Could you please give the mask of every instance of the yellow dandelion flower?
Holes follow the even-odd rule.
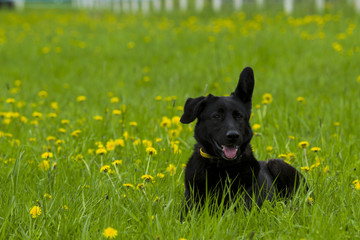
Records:
[[[7,98],[5,102],[11,104],[15,103],[17,101],[13,98]]]
[[[160,124],[161,127],[170,127],[171,125],[171,121],[168,117],[164,116],[163,118],[162,116],[162,120]]]
[[[73,137],[78,137],[81,132],[81,130],[76,130],[72,132],[71,135]]]
[[[49,170],[50,166],[50,165],[48,160],[43,160],[39,165],[39,167],[40,169],[45,171]]]
[[[114,115],[121,115],[122,114],[121,110],[115,109],[112,111],[113,116]]]
[[[269,93],[265,93],[262,97],[263,102],[267,102],[265,103],[268,104],[272,103],[273,99],[272,95]]]
[[[125,187],[130,188],[134,188],[134,185],[133,185],[129,183],[126,183],[122,185]]]
[[[66,133],[67,130],[64,128],[60,128],[57,130],[61,133]]]
[[[335,122],[332,124],[336,127],[340,126],[340,122]]]
[[[166,171],[170,172],[170,176],[173,176],[174,172],[175,174],[176,168],[173,164],[171,164],[167,167]]]
[[[115,141],[115,145],[118,146],[124,147],[125,145],[125,143],[123,139],[116,139]]]
[[[105,172],[106,173],[110,171],[111,169],[112,168],[108,165],[105,165],[100,168],[100,172]]]
[[[86,101],[86,96],[81,96],[83,95],[79,96],[76,98],[77,103],[78,102],[82,102]]]
[[[135,43],[131,41],[127,43],[127,46],[129,49],[133,49],[135,47]]]
[[[146,186],[142,183],[138,183],[140,184],[137,184],[136,189],[139,190],[146,188],[144,187]]]
[[[337,42],[334,42],[332,45],[333,49],[338,52],[342,52],[343,48],[342,45]]]
[[[301,97],[297,97],[296,101],[297,99],[297,102],[302,103],[306,103],[306,102],[305,98],[300,96]]]
[[[314,204],[314,200],[313,197],[308,197],[307,200],[307,204],[311,206]]]
[[[113,151],[114,150],[116,145],[115,146],[115,141],[111,140],[109,140],[106,144],[106,150],[109,151]]]
[[[62,208],[64,210],[68,210],[69,207],[67,205],[63,205]]]
[[[155,99],[157,101],[161,101],[162,100],[162,96],[156,96]]]
[[[154,179],[155,178],[150,175],[146,174],[147,175],[144,175],[140,178],[146,181],[153,181]]]
[[[360,190],[360,183],[358,179],[357,179],[352,182],[352,183],[355,190]]]
[[[48,136],[46,139],[46,141],[55,141],[57,138],[53,136]]]
[[[66,125],[70,123],[70,121],[66,119],[62,119],[64,120],[61,120],[61,124]]]
[[[153,202],[157,202],[159,199],[159,197],[157,195],[154,200],[153,201]]]
[[[121,160],[115,160],[111,163],[115,166],[122,165],[123,161]]]
[[[301,170],[308,172],[310,171],[310,168],[306,166],[305,167],[301,167]]]
[[[357,82],[360,83],[360,74],[357,78]]]
[[[36,218],[42,214],[42,211],[40,207],[38,206],[33,206],[30,210],[30,212],[29,212],[32,218]]]
[[[148,76],[144,76],[143,79],[144,82],[150,82],[150,77]]]
[[[133,127],[134,127],[138,126],[137,122],[133,121],[129,122],[129,125]]]
[[[42,159],[46,159],[53,158],[53,153],[49,152],[44,152],[41,156]]]
[[[317,152],[321,151],[321,148],[317,147],[312,147],[310,150],[313,152]]]
[[[112,97],[110,100],[111,103],[118,103],[119,102],[119,98],[117,97]]]
[[[156,149],[152,147],[147,147],[146,150],[147,154],[152,155],[156,155],[157,153]]]
[[[291,135],[289,137],[290,140],[295,140],[295,137]]]
[[[49,94],[45,91],[43,90],[39,92],[38,95],[40,98],[46,98],[48,95]]]
[[[146,147],[152,147],[152,142],[150,140],[144,139],[143,141],[142,139],[142,144]]]
[[[104,148],[100,148],[96,150],[96,155],[103,155],[107,153],[107,150]]]
[[[159,178],[164,178],[165,175],[162,173],[158,173],[156,176]]]
[[[255,131],[259,130],[261,127],[261,125],[256,123],[254,125],[253,123],[252,129]]]
[[[158,143],[162,141],[162,138],[155,138],[155,142]]]
[[[52,118],[56,118],[57,116],[57,114],[55,113],[51,113],[47,114],[47,117]]]
[[[272,152],[273,151],[273,147],[271,146],[267,146],[266,149],[267,152]]]
[[[109,227],[105,229],[103,233],[103,235],[107,238],[111,239],[115,238],[118,234],[118,231],[116,229]]]
[[[39,112],[33,112],[32,115],[34,118],[42,118],[43,114]]]
[[[97,121],[101,121],[104,119],[102,118],[104,117],[97,115],[92,118]]]
[[[76,161],[80,161],[84,159],[83,155],[81,154],[77,154],[75,158]]]
[[[56,102],[51,102],[50,107],[51,105],[51,109],[52,107],[55,111],[56,110],[60,107],[58,107],[58,103]]]
[[[298,146],[301,148],[307,148],[309,145],[310,144],[306,141],[302,141],[298,143]]]

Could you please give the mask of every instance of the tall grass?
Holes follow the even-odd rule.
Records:
[[[29,10],[22,12],[0,12],[0,117],[0,239],[100,239],[108,226],[117,229],[117,239],[338,239],[356,239],[360,237],[359,185],[355,180],[359,179],[359,120],[358,116],[360,83],[358,27],[359,17],[349,11],[331,10],[321,15],[309,15],[299,12],[293,17],[274,12],[248,12],[193,15],[183,14],[144,16],[120,15],[104,12],[88,12],[69,10]],[[252,124],[256,133],[252,142],[256,157],[261,160],[280,157],[291,163],[306,176],[316,197],[313,203],[305,196],[300,196],[288,205],[281,201],[274,205],[266,204],[260,209],[251,211],[227,209],[224,213],[210,214],[208,210],[190,213],[190,217],[182,225],[179,220],[184,189],[183,170],[192,151],[193,139],[193,126],[182,126],[179,121],[186,98],[211,93],[218,95],[230,94],[235,88],[240,71],[246,66],[254,67],[256,81],[254,95]],[[273,101],[265,103],[263,99],[264,93],[270,93]],[[29,211],[35,206],[40,207],[41,213],[33,215]],[[299,141],[307,141],[310,147],[303,149],[298,146]],[[322,149],[317,152],[311,151],[314,146]]]

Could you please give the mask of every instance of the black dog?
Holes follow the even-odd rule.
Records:
[[[240,193],[245,193],[245,205],[250,209],[252,198],[260,207],[265,199],[271,201],[277,196],[288,198],[299,188],[300,183],[305,181],[302,175],[292,166],[279,159],[273,159],[266,161],[257,161],[254,156],[250,144],[253,134],[249,121],[251,113],[251,102],[254,85],[254,76],[252,68],[248,67],[241,72],[238,84],[234,92],[229,97],[218,97],[210,94],[206,97],[190,98],[186,101],[183,114],[180,121],[185,124],[191,123],[197,118],[194,136],[197,142],[194,147],[194,151],[186,166],[185,175],[185,206],[184,213],[187,213],[190,208],[205,201],[206,196],[216,196],[218,204],[222,201],[228,203],[230,198],[236,197]],[[226,183],[229,183],[228,188],[228,194],[225,190]]]

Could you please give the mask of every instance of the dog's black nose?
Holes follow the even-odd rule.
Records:
[[[238,139],[240,135],[238,131],[234,130],[231,130],[227,132],[226,136],[228,139],[233,141]]]

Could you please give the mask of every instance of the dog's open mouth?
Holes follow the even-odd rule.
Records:
[[[221,157],[226,160],[232,160],[236,159],[239,147],[239,146],[234,145],[230,145],[226,146],[227,145],[222,145],[220,146],[215,140],[214,142],[215,144],[218,149],[221,153]]]

